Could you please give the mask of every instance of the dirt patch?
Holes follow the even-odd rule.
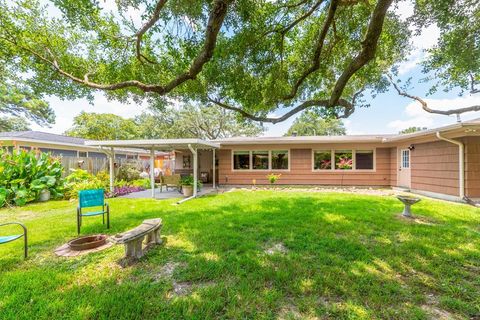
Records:
[[[285,254],[289,251],[283,243],[277,243],[272,246],[265,249],[264,252],[268,255],[281,254]]]
[[[426,297],[427,303],[421,306],[421,309],[425,311],[429,316],[429,319],[436,320],[451,320],[462,319],[462,318],[438,307],[438,302],[439,304],[438,298],[434,295],[429,293]]]
[[[419,216],[405,217],[400,213],[395,216],[398,220],[408,223],[413,224],[429,225],[431,226],[433,225],[437,225],[438,223],[426,217]]]
[[[182,282],[178,282],[174,280],[172,283],[173,287],[173,290],[170,297],[180,297],[188,295],[195,289],[199,289],[208,287],[216,285],[214,284],[216,283],[212,281],[208,282],[196,283],[186,281]]]
[[[171,279],[176,269],[185,267],[187,265],[184,263],[176,262],[172,262],[170,261],[161,267],[160,271],[153,276],[154,281],[158,281],[161,279]]]

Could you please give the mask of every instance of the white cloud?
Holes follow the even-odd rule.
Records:
[[[429,113],[423,110],[420,103],[411,101],[405,108],[405,114],[408,119],[391,121],[387,126],[398,131],[411,127],[423,127],[432,128],[452,123],[456,121],[456,116],[448,116]],[[425,99],[429,107],[433,109],[443,110],[456,109],[480,104],[480,96],[471,95],[473,96],[458,97],[449,99]],[[480,117],[480,112],[470,112],[460,116],[463,121]]]

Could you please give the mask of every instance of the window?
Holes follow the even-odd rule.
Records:
[[[331,151],[315,151],[314,154],[314,170],[331,170],[332,168],[332,159],[331,155],[332,155]]]
[[[288,154],[288,150],[282,150],[280,151],[271,151],[271,169],[274,170],[288,170],[289,168],[288,163],[288,159],[289,155]]]
[[[353,166],[353,162],[352,151],[350,150],[336,150],[335,153],[335,169],[340,170],[352,170]]]
[[[374,168],[374,154],[373,150],[356,150],[355,153],[355,165],[356,169],[362,170],[373,170]]]
[[[250,152],[248,151],[234,151],[233,156],[233,168],[236,170],[246,170],[250,169]]]
[[[78,151],[78,157],[87,157],[87,152]]]
[[[186,169],[190,169],[191,167],[191,156],[189,155],[184,155],[182,156],[183,164],[183,168]]]
[[[402,157],[402,162],[401,160],[402,168],[409,168],[410,166],[410,150],[406,149],[401,151]]]
[[[267,151],[253,151],[252,154],[252,164],[253,162],[252,168],[258,170],[258,169],[263,170],[268,170],[269,166],[269,152]]]

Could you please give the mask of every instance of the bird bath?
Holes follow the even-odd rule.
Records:
[[[405,217],[412,218],[411,207],[414,204],[420,201],[422,199],[411,196],[404,196],[398,195],[397,197],[405,206],[403,211],[402,214]]]

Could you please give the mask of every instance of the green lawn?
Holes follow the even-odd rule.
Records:
[[[166,243],[153,249],[138,263],[122,269],[117,262],[123,256],[123,247],[115,246],[104,251],[76,258],[58,258],[53,253],[54,249],[76,235],[75,203],[64,201],[30,205],[22,208],[0,210],[0,223],[13,220],[23,221],[30,230],[30,257],[23,262],[20,241],[0,246],[0,319],[103,319],[258,318],[407,319],[423,319],[444,317],[471,318],[480,315],[480,210],[469,206],[425,199],[414,207],[414,212],[422,217],[419,224],[397,218],[402,206],[399,201],[391,197],[344,194],[259,191],[253,192],[243,191],[204,197],[175,206],[169,201],[126,199],[110,199],[112,228],[107,233],[114,234],[136,226],[146,218],[161,217],[164,222],[163,236]],[[86,219],[82,234],[104,232],[100,217]]]

